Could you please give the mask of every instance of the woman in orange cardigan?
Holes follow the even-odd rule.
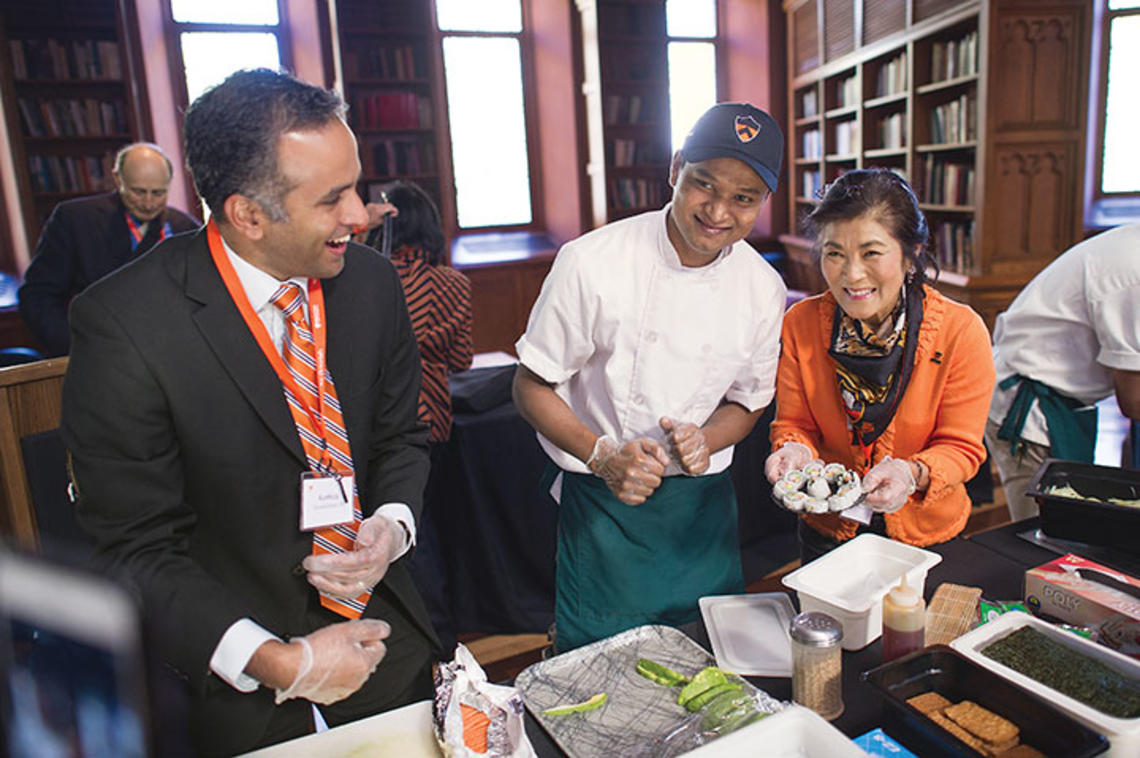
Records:
[[[983,433],[995,376],[988,333],[977,313],[926,285],[925,270],[934,264],[927,250],[928,228],[913,192],[904,180],[886,169],[849,171],[834,182],[808,220],[816,232],[820,266],[829,291],[796,304],[785,315],[777,383],[777,416],[771,428],[772,453],[764,468],[770,482],[818,457],[860,471],[867,505],[874,512],[868,527],[835,514],[805,515],[799,527],[802,558],[806,562],[866,529],[921,547],[949,540],[965,527],[971,505],[964,486],[985,459]]]

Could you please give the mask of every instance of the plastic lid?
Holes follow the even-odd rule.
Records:
[[[798,643],[809,646],[830,646],[836,644],[842,639],[843,633],[842,626],[836,619],[825,613],[817,611],[811,611],[798,614],[793,618],[789,628],[791,638]]]
[[[897,606],[906,607],[917,606],[921,604],[922,598],[917,591],[906,584],[906,578],[904,574],[900,581],[899,585],[891,588],[888,594],[891,602]]]

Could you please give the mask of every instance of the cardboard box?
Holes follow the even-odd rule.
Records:
[[[1095,630],[1099,643],[1140,660],[1140,579],[1131,576],[1073,554],[1068,554],[1026,572],[1024,597],[1027,605],[1034,613],[1054,617],[1066,623]]]

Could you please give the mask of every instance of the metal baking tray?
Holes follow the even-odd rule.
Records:
[[[647,758],[668,752],[666,738],[694,716],[675,702],[678,689],[654,683],[636,672],[638,658],[649,658],[690,676],[715,663],[713,656],[680,631],[671,627],[651,625],[638,627],[533,665],[521,672],[515,681],[529,710],[564,752],[572,758]],[[607,702],[596,710],[559,716],[546,716],[541,711],[558,705],[581,702],[601,692],[608,693]],[[785,706],[745,681],[746,689],[757,698],[761,711],[776,712]]]
[[[1103,502],[1060,496],[1049,492],[1051,487],[1068,485],[1085,497],[1132,499],[1140,498],[1140,471],[1131,470],[1049,458],[1042,462],[1028,487],[1026,494],[1036,499],[1040,507],[1041,529],[1048,536],[1116,548],[1135,554],[1140,548],[1135,536],[1140,532],[1140,508]]]

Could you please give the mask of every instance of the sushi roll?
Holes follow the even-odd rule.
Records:
[[[824,466],[823,474],[828,483],[834,484],[840,477],[847,473],[847,469],[843,464],[837,463],[829,463]]]
[[[805,504],[804,511],[808,513],[818,514],[827,513],[829,510],[828,500],[820,498],[808,497]]]
[[[860,485],[860,477],[855,471],[848,469],[836,479],[835,483],[837,487],[841,487],[844,485],[853,483],[856,485]]]
[[[826,499],[831,494],[831,490],[827,481],[823,476],[813,478],[807,483],[806,492],[810,497]]]
[[[862,492],[860,484],[852,482],[841,486],[833,497],[835,503],[831,510],[843,510],[855,504]]]
[[[804,510],[808,499],[807,495],[800,491],[795,491],[784,495],[783,504],[786,509],[793,512],[800,512]]]
[[[824,466],[823,462],[817,459],[804,466],[803,473],[808,480],[823,477]]]
[[[780,479],[774,484],[772,490],[773,498],[782,503],[788,494],[799,491],[797,487],[784,479]]]
[[[785,473],[780,481],[786,482],[796,490],[801,489],[808,479],[801,470],[794,469]]]
[[[829,496],[827,499],[829,512],[838,512],[846,509],[847,505],[844,505],[844,500],[838,493]]]

